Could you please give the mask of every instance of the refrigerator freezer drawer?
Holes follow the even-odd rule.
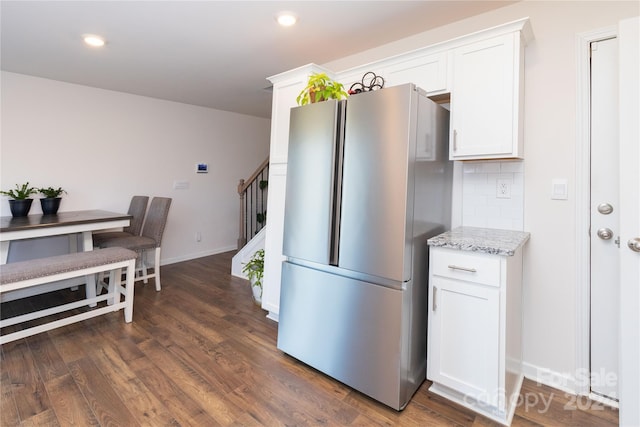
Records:
[[[415,378],[408,372],[407,343],[402,337],[403,317],[402,311],[404,291],[371,284],[361,281],[285,262],[283,266],[278,336],[278,348],[288,354],[377,400],[397,410],[403,409],[424,378],[424,364],[421,378]]]

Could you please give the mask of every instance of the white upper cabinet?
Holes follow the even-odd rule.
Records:
[[[331,78],[333,76],[330,71],[315,64],[310,64],[267,78],[273,85],[271,127],[270,158],[270,164],[287,164],[289,131],[290,108],[297,106],[296,98],[306,85],[309,77],[313,73],[327,73]]]
[[[385,71],[386,86],[394,86],[406,83],[413,83],[424,90],[430,95],[444,93],[449,91],[447,68],[447,63],[448,51],[442,51],[437,53],[419,55],[396,63],[389,66]]]
[[[453,73],[450,103],[451,113],[450,159],[457,160],[515,158],[523,158],[522,118],[523,102],[523,67],[524,53],[523,44],[519,31],[458,47],[453,52]]]

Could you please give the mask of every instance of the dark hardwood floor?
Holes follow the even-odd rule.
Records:
[[[231,252],[162,267],[163,290],[156,293],[153,283],[136,285],[133,323],[125,324],[121,311],[6,344],[1,346],[1,426],[179,426],[317,426],[484,426],[497,424],[429,392],[426,381],[403,412],[397,412],[384,406],[281,353],[276,348],[277,324],[265,318],[266,313],[253,303],[248,282],[230,276]],[[513,426],[615,426],[618,420],[617,412],[605,406],[566,395],[562,392],[525,380]],[[73,298],[73,292],[65,290],[37,297],[2,304],[2,315],[12,314],[30,306],[46,304],[48,300]]]

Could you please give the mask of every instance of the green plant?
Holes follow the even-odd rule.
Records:
[[[21,185],[16,184],[16,189],[7,191],[0,191],[0,193],[8,196],[16,200],[21,200],[28,199],[30,195],[35,194],[39,192],[37,188],[33,187],[29,187],[29,182]]]
[[[248,278],[252,283],[252,286],[257,286],[262,288],[262,281],[264,270],[264,250],[260,249],[255,252],[247,263],[244,263],[244,268],[243,266],[242,272],[246,274]]]
[[[333,80],[325,73],[312,73],[309,77],[307,85],[296,98],[298,105],[305,105],[310,103],[319,102],[330,99],[345,99],[348,95],[342,84]]]
[[[62,193],[66,193],[67,192],[60,187],[56,189],[52,187],[48,187],[46,188],[39,188],[38,191],[43,194],[46,198],[55,198],[59,197]]]

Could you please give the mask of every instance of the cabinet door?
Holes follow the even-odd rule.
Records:
[[[430,286],[431,299],[429,317],[429,356],[428,379],[449,387],[479,401],[497,407],[499,402],[499,289],[471,283],[447,279],[437,276],[432,276]]]
[[[448,88],[447,73],[447,51],[439,53],[421,56],[401,62],[395,64],[386,70],[386,86],[393,86],[408,83],[413,83],[418,87],[424,90],[429,94],[433,94],[445,92]]]
[[[453,86],[451,94],[451,115],[450,158],[458,160],[492,158],[509,158],[522,156],[518,153],[519,135],[518,117],[519,103],[518,92],[520,66],[518,59],[520,50],[519,33],[513,33],[468,45],[455,49],[453,57]]]

